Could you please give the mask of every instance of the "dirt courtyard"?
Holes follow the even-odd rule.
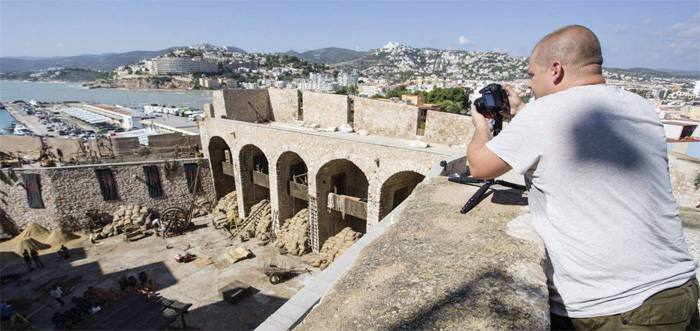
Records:
[[[185,318],[188,328],[201,330],[224,329],[248,330],[256,327],[313,278],[310,274],[304,273],[276,285],[270,283],[262,270],[266,263],[301,269],[308,268],[314,274],[319,271],[305,262],[313,260],[314,253],[301,257],[280,255],[274,245],[259,246],[255,239],[242,243],[238,240],[229,239],[227,232],[212,228],[210,215],[194,219],[197,229],[183,235],[165,239],[151,236],[134,242],[126,243],[118,236],[105,239],[96,244],[90,244],[88,240],[78,247],[70,247],[71,257],[66,260],[53,253],[40,255],[45,267],[29,272],[22,258],[11,252],[0,252],[0,273],[5,280],[0,287],[1,301],[10,303],[21,314],[26,317],[39,329],[54,329],[51,319],[56,312],[64,311],[71,307],[71,297],[81,295],[88,287],[119,288],[118,280],[122,275],[135,276],[143,270],[154,280],[158,293],[165,298],[193,304]],[[231,304],[221,299],[217,290],[233,281],[245,282],[253,288],[252,294],[235,304]],[[63,297],[66,305],[62,306],[49,295],[47,285],[57,280],[73,280],[74,288]],[[230,264],[224,256],[225,252],[240,246],[250,249],[256,257]],[[177,263],[173,257],[186,252],[197,255],[198,259],[188,263]],[[179,320],[170,325],[172,329],[179,329],[181,325]]]

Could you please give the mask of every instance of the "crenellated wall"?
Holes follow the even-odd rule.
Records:
[[[348,123],[348,97],[345,95],[340,95],[312,92],[303,92],[303,119],[305,123],[317,124],[321,127],[337,127]]]
[[[356,97],[352,97],[354,104],[354,126],[355,130],[366,130],[371,134],[408,139],[415,139],[418,122],[418,107],[385,101]]]

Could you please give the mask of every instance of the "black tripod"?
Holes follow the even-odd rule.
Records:
[[[525,191],[526,187],[525,186],[505,181],[504,180],[492,179],[483,180],[466,176],[459,176],[461,177],[449,178],[448,181],[464,184],[469,184],[484,183],[468,200],[465,205],[461,208],[460,213],[465,214],[475,207],[483,199],[485,194],[492,185],[496,184],[519,190]],[[502,123],[503,119],[501,114],[496,113],[494,120],[493,131],[494,137],[499,134],[502,128]]]

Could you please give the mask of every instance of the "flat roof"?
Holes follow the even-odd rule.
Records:
[[[73,107],[62,109],[63,112],[71,116],[79,119],[90,124],[105,123],[112,121],[111,119],[105,116],[98,114],[79,108]]]
[[[173,115],[166,115],[164,116],[156,117],[142,120],[142,123],[151,123],[154,125],[163,127],[167,129],[171,129],[185,131],[195,134],[199,134],[199,128],[196,121],[191,121],[187,118]]]
[[[133,113],[127,110],[110,105],[102,104],[96,104],[94,105],[88,105],[90,106],[98,108],[106,111],[115,113],[117,114],[130,116],[134,114]]]

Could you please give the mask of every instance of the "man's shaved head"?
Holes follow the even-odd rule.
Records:
[[[575,73],[586,75],[591,74],[602,75],[602,65],[603,61],[600,43],[595,34],[589,29],[583,26],[577,25],[569,25],[558,29],[550,33],[540,40],[532,51],[531,60],[534,62],[543,70],[550,66],[552,62],[557,61],[570,68]]]

